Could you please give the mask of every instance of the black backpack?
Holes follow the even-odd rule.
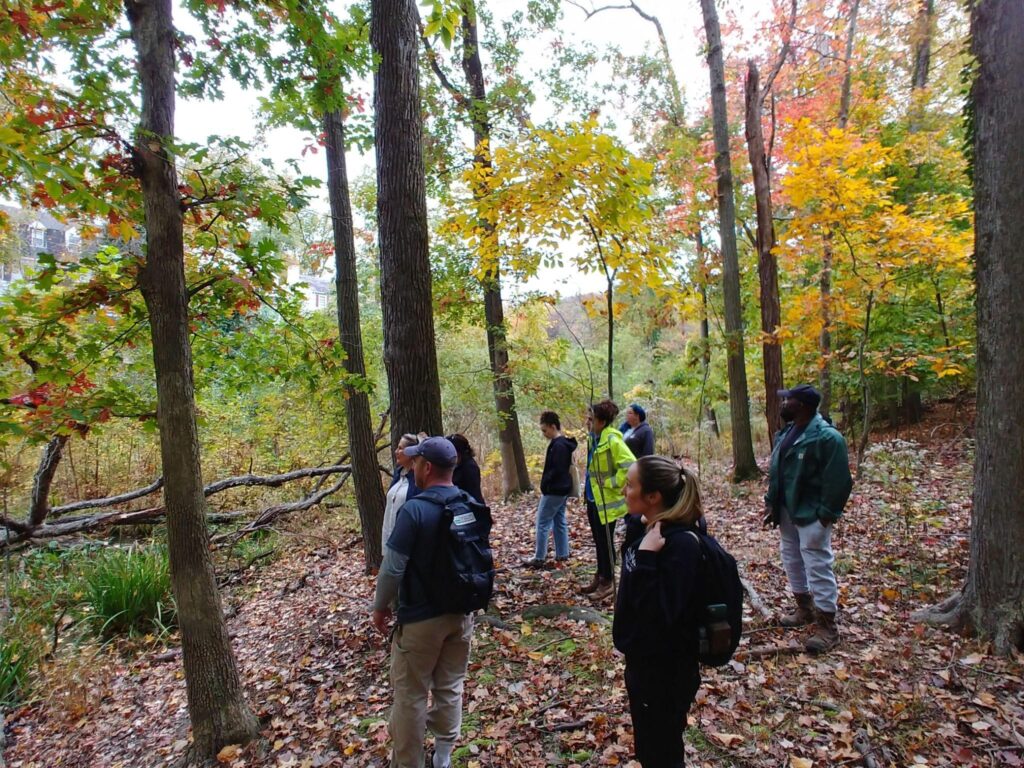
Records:
[[[446,501],[438,494],[427,490],[417,495],[415,499],[432,501],[443,507],[438,528],[438,538],[428,579],[431,605],[445,613],[457,613],[466,614],[486,608],[493,592],[495,573],[493,558],[489,542],[492,519],[489,507],[478,502],[463,491],[456,497]]]
[[[702,561],[699,570],[699,583],[696,593],[699,597],[697,621],[699,644],[698,657],[701,664],[716,667],[725,665],[730,661],[739,644],[742,634],[742,619],[744,592],[736,561],[720,544],[714,537],[698,530],[687,528],[684,533],[696,537],[700,546]]]

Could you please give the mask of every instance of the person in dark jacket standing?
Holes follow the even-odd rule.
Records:
[[[542,568],[546,565],[548,538],[553,530],[556,562],[568,560],[570,554],[566,507],[568,497],[572,489],[572,482],[570,470],[577,445],[577,439],[563,435],[558,414],[552,411],[544,411],[539,418],[542,433],[549,441],[540,486],[542,495],[537,509],[535,526],[536,540],[534,557],[523,564],[528,568]]]
[[[822,397],[811,385],[800,385],[791,389],[777,392],[782,399],[780,414],[788,424],[776,435],[771,460],[764,522],[781,528],[781,557],[796,604],[794,613],[782,617],[780,623],[787,627],[798,627],[814,622],[815,630],[804,645],[810,653],[823,653],[839,643],[839,634],[836,622],[838,590],[833,568],[834,557],[831,545],[832,525],[841,515],[852,488],[846,442],[841,433],[816,412]]]
[[[653,429],[647,421],[646,410],[637,403],[633,403],[625,409],[625,422],[620,426],[620,430],[627,445],[637,458],[654,454],[655,447],[654,442],[655,437]]]
[[[386,547],[377,580],[370,622],[382,635],[391,637],[391,678],[394,699],[389,724],[392,751],[390,768],[424,768],[424,731],[428,729],[435,736],[434,751],[428,762],[431,768],[450,768],[454,745],[461,732],[463,693],[473,633],[473,615],[445,612],[433,597],[445,585],[437,582],[432,562],[445,533],[440,526],[445,503],[460,506],[455,514],[470,512],[466,494],[453,486],[451,478],[457,459],[456,448],[444,437],[430,437],[404,449],[413,464],[415,480],[422,493],[402,505]],[[397,603],[397,624],[392,631],[392,606]]]
[[[478,503],[485,504],[481,487],[481,472],[479,466],[475,460],[475,453],[466,437],[458,432],[446,437],[455,446],[458,453],[458,463],[453,474],[452,479],[454,485],[470,494]]]
[[[625,409],[625,421],[619,428],[623,435],[624,441],[636,458],[654,454],[654,433],[652,428],[647,422],[647,415],[645,409],[637,403],[633,403]],[[636,541],[643,537],[646,528],[638,516],[627,514],[624,520],[625,533],[622,547],[623,552]]]
[[[699,485],[694,475],[667,457],[651,456],[641,458],[629,468],[625,486],[625,499],[629,513],[640,517],[647,529],[643,537],[625,550],[613,624],[613,645],[625,655],[625,680],[634,732],[635,755],[643,768],[681,768],[684,764],[683,734],[689,710],[700,684],[698,660],[697,588],[701,555],[699,539],[688,532],[702,525],[703,512]]]

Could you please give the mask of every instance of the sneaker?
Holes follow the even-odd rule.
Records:
[[[533,558],[522,561],[522,567],[532,570],[547,570],[552,568],[555,566],[549,564],[544,560],[540,560]]]

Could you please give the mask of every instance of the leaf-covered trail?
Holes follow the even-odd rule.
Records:
[[[971,450],[959,422],[944,412],[904,439],[923,441],[881,453],[873,479],[859,481],[836,536],[843,643],[823,658],[766,650],[798,639],[799,632],[781,630],[748,608],[746,637],[736,660],[724,669],[706,671],[687,735],[689,764],[776,767],[865,765],[864,752],[879,765],[1024,766],[1024,662],[990,657],[974,642],[908,622],[911,611],[939,599],[962,582],[967,557]],[[589,766],[630,764],[631,736],[620,660],[610,646],[610,626],[592,614],[590,622],[534,615],[537,605],[569,605],[610,610],[574,593],[594,572],[585,517],[578,506],[570,510],[573,559],[566,569],[536,572],[517,567],[532,551],[534,497],[496,507],[493,541],[501,571],[493,621],[478,621],[465,704],[464,738],[457,754],[457,766]],[[323,547],[293,553],[259,573],[229,599],[239,609],[229,623],[249,697],[264,721],[262,742],[242,750],[226,749],[220,762],[229,766],[378,766],[386,759],[387,648],[366,621],[373,580],[361,574],[360,549]],[[50,669],[52,697],[9,716],[10,738],[5,756],[11,768],[164,766],[179,761],[188,744],[188,728],[179,658],[153,652],[130,659],[111,650],[87,660],[63,660]],[[777,533],[760,529],[762,485],[733,488],[721,480],[724,468],[712,467],[704,475],[710,527],[734,554],[770,609],[785,609],[785,578],[777,561]]]

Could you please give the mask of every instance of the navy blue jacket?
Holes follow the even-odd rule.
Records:
[[[540,484],[540,490],[543,495],[560,496],[566,496],[572,491],[572,484],[570,472],[573,456],[578,444],[576,438],[560,435],[550,441],[546,451],[546,456]]]

